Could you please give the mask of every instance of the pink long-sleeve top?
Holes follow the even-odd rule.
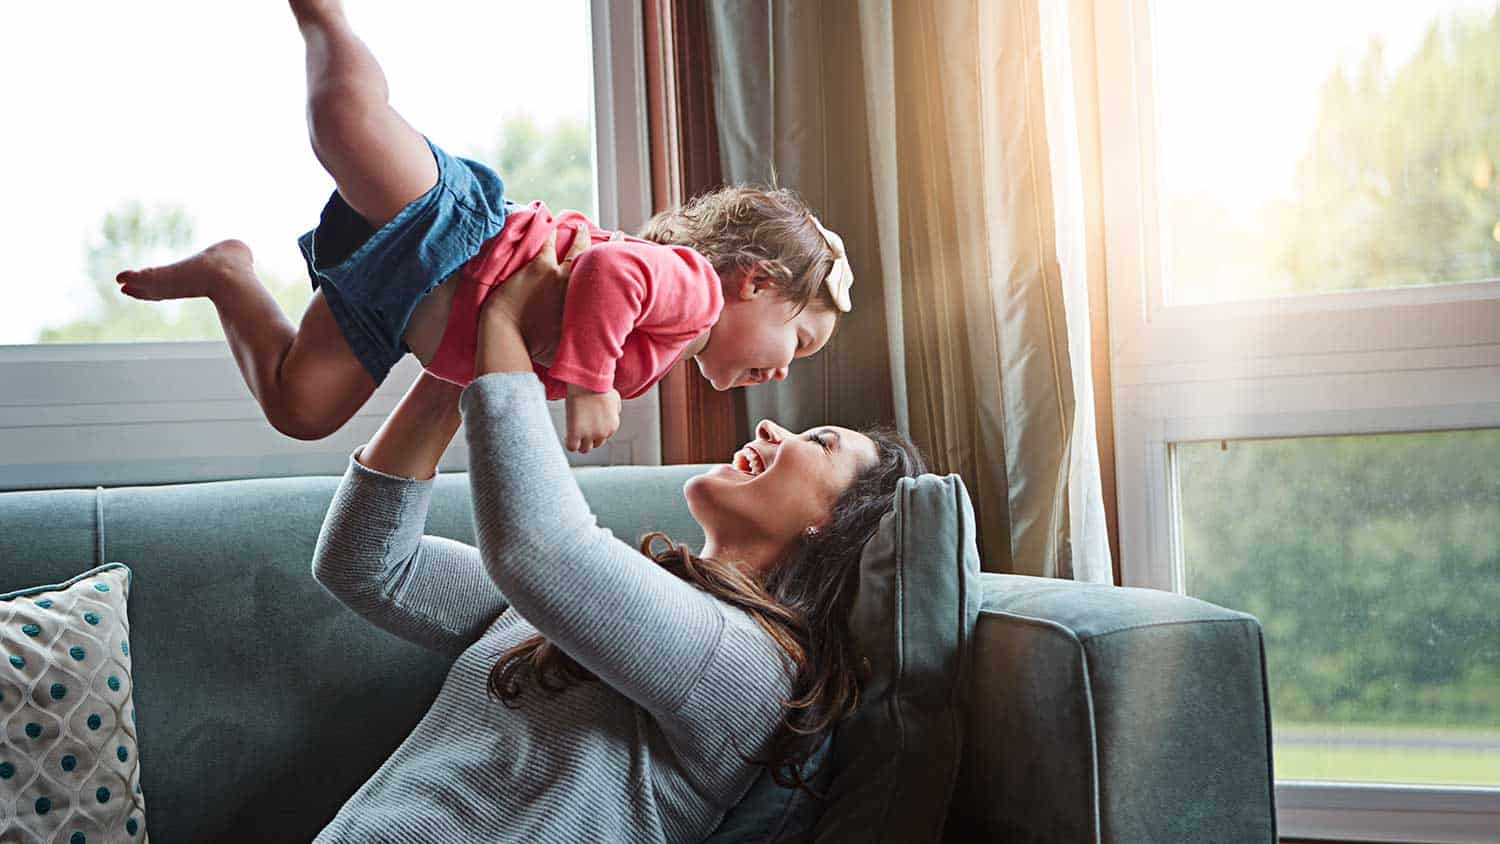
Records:
[[[490,290],[510,277],[539,253],[553,231],[557,231],[556,252],[560,257],[570,250],[578,223],[585,223],[593,245],[576,258],[569,277],[558,348],[550,366],[534,365],[550,400],[565,398],[569,383],[599,394],[615,388],[623,398],[638,397],[668,373],[688,343],[716,323],[724,303],[720,279],[707,258],[688,247],[660,244],[633,237],[611,240],[612,232],[602,229],[577,211],[564,211],[554,217],[539,200],[509,214],[501,231],[488,240],[454,277],[458,283],[444,336],[428,370],[440,378],[465,386],[473,379],[479,309]]]

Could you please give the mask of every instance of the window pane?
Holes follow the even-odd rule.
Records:
[[[1474,431],[1176,444],[1174,448],[1187,588],[1190,595],[1254,614],[1265,628],[1277,778],[1500,786],[1500,470],[1500,429]]]
[[[221,239],[238,236],[255,250],[258,270],[291,315],[300,315],[312,292],[294,239],[315,224],[333,183],[315,160],[305,133],[303,47],[286,3],[213,3],[155,0],[144,4],[87,4],[88,26],[76,26],[79,10],[69,4],[11,4],[0,22],[0,75],[17,82],[0,89],[0,107],[13,131],[0,133],[0,159],[5,160],[8,201],[0,209],[10,305],[0,310],[0,344],[221,338],[215,311],[206,300],[148,305],[120,296],[112,279],[121,268],[173,260]],[[420,5],[347,0],[349,16],[386,71],[393,104],[409,122],[453,154],[482,161],[500,170],[511,198],[596,213],[592,128],[592,61],[588,0],[434,0]]]
[[[1317,0],[1275,0],[1233,4],[1190,0],[1152,0],[1166,300],[1184,304],[1319,292],[1485,280],[1500,276],[1500,126],[1493,118],[1500,87],[1500,23],[1495,0]]]

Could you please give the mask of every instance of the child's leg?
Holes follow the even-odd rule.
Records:
[[[306,47],[307,115],[310,140],[316,157],[334,180],[338,191],[348,205],[374,228],[379,228],[436,184],[439,173],[427,141],[389,105],[387,81],[375,57],[355,34],[343,13],[341,0],[289,0]],[[425,363],[431,358],[445,330],[452,285],[443,285],[419,302],[402,340]]]
[[[345,18],[340,0],[290,0],[306,46],[307,112],[310,138],[315,155],[334,180],[340,196],[375,229],[392,219],[400,209],[424,194],[437,183],[438,169],[425,139],[388,104],[388,86],[380,66]]]
[[[300,328],[295,329],[255,274],[251,252],[242,242],[226,240],[175,264],[135,271],[124,271],[117,278],[125,294],[147,301],[205,296],[215,304],[228,342],[244,378],[272,425],[287,436],[305,440],[320,439],[339,429],[368,399],[377,385],[343,337],[321,292],[315,294],[303,317]]]

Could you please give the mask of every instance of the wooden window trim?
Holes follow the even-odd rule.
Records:
[[[703,3],[689,0],[646,0],[643,6],[647,107],[653,213],[677,206],[686,199],[719,186],[722,181],[713,104],[710,48],[707,13]],[[663,463],[672,464],[724,461],[746,438],[742,429],[742,400],[733,392],[717,392],[689,361],[679,365],[659,383]]]

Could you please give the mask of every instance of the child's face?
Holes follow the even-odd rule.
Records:
[[[797,306],[762,278],[752,278],[748,273],[727,298],[718,322],[711,328],[707,343],[696,356],[700,370],[718,391],[785,378],[792,360],[819,352],[832,335],[836,321],[836,311],[817,304],[810,304],[797,313]]]

